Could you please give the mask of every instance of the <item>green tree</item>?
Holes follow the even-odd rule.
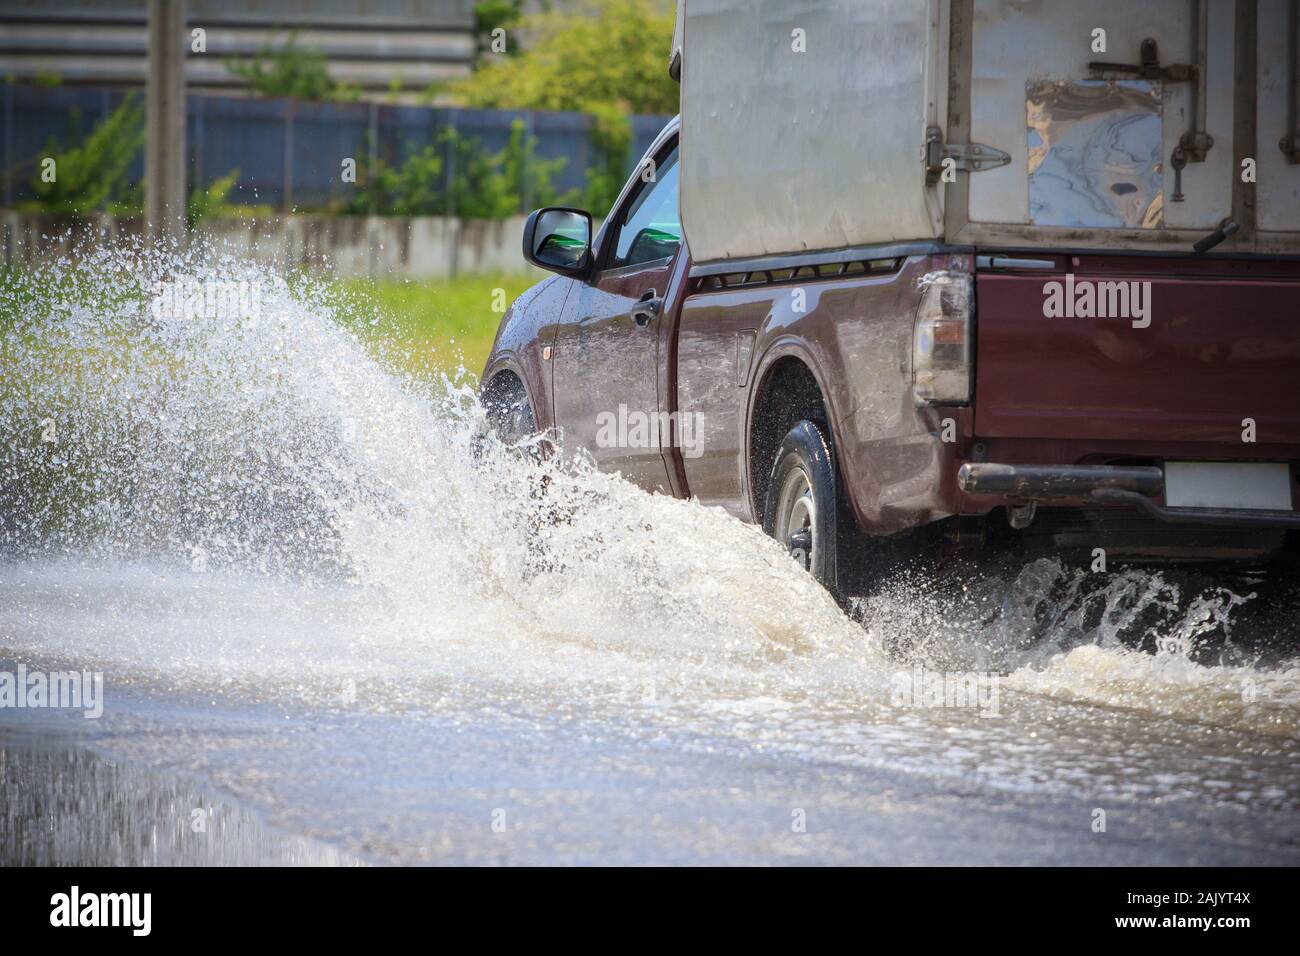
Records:
[[[523,0],[479,0],[474,7],[475,30],[478,56],[482,56],[491,51],[492,35],[495,30],[500,29],[507,31],[507,36],[517,26],[523,15]],[[519,44],[512,42],[507,42],[505,54],[516,57],[520,51]]]
[[[465,105],[488,108],[589,111],[595,104],[615,104],[629,113],[676,113],[679,88],[666,72],[673,31],[673,9],[668,0],[578,0],[570,6],[523,17],[517,27],[528,43],[517,57],[487,57],[472,75],[447,87],[449,93]]]
[[[54,178],[52,182],[44,182],[43,165],[39,160],[30,187],[37,198],[19,204],[20,209],[70,215],[84,215],[126,197],[131,192],[127,177],[129,168],[142,149],[145,139],[143,110],[136,95],[131,93],[119,107],[101,121],[77,144],[61,151],[53,141],[48,144],[45,156],[54,160]]]
[[[518,21],[518,32],[529,40],[523,52],[514,57],[483,57],[475,74],[445,88],[461,104],[473,107],[581,111],[592,117],[591,136],[597,159],[588,172],[582,204],[598,214],[608,211],[622,187],[631,159],[632,130],[627,116],[632,113],[676,113],[679,88],[666,72],[675,16],[669,0],[577,0],[573,5],[524,17]]]

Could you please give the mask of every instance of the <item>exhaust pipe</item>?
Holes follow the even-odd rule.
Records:
[[[1149,497],[1158,495],[1163,491],[1164,476],[1162,468],[1151,466],[1018,465],[969,462],[961,466],[958,473],[958,484],[962,491],[971,494],[988,494],[1030,499],[1069,498],[1085,497],[1098,490],[1105,489],[1132,492]]]

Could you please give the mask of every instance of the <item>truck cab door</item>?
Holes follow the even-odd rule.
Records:
[[[678,204],[678,150],[675,136],[656,153],[652,176],[640,173],[607,223],[592,280],[574,285],[555,342],[553,373],[555,418],[566,455],[580,449],[591,453],[601,471],[615,471],[647,490],[671,490],[663,449],[669,437],[660,417],[661,397],[658,393],[659,331],[668,284],[682,240]]]

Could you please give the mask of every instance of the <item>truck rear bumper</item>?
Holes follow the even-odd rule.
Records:
[[[957,485],[964,494],[1003,497],[1010,503],[1044,502],[1083,503],[1140,510],[1164,523],[1196,525],[1265,528],[1300,528],[1300,511],[1169,507],[1156,500],[1164,493],[1165,470],[1158,466],[1004,464],[984,462],[966,462],[957,471]]]

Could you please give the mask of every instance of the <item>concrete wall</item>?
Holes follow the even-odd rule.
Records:
[[[359,217],[292,215],[267,219],[217,219],[201,221],[195,234],[241,256],[281,268],[306,268],[347,277],[365,276],[421,279],[478,273],[538,273],[524,262],[520,250],[524,217],[496,220],[465,220],[443,217]],[[51,254],[80,251],[94,244],[131,243],[140,233],[140,221],[101,214],[85,219],[72,219],[0,210],[0,253],[5,263],[23,264]]]
[[[293,32],[300,48],[320,49],[327,57],[332,78],[386,96],[393,81],[414,95],[432,83],[469,75],[475,51],[473,0],[188,0],[188,27],[206,30],[206,53],[192,53],[187,39],[186,75],[189,91],[243,88],[244,82],[225,68],[228,58],[253,56],[268,44],[280,47]],[[144,85],[147,54],[145,0],[63,0],[41,3],[30,0],[0,0],[0,56],[5,72],[22,79],[54,72],[67,84]]]

